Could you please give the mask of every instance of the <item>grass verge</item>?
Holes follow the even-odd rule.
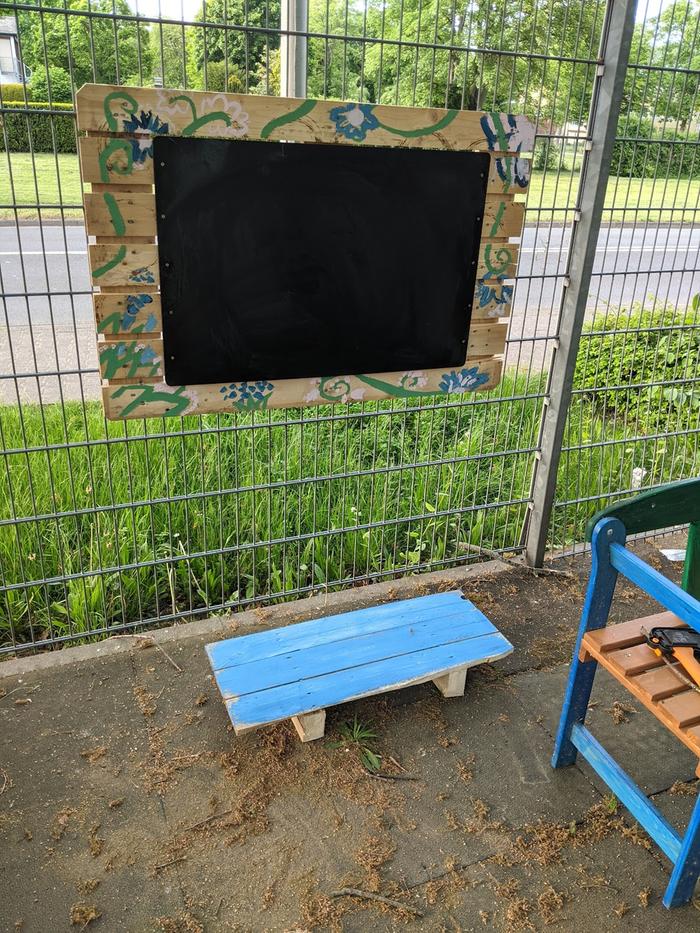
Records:
[[[34,406],[0,408],[0,428],[5,450],[5,470],[0,473],[0,516],[44,517],[0,526],[0,560],[4,584],[40,581],[0,595],[0,640],[8,642],[94,630],[185,611],[309,591],[344,581],[370,580],[387,571],[410,572],[426,564],[470,556],[469,545],[508,548],[518,541],[528,495],[541,407],[536,388],[508,375],[488,404],[459,404],[458,400],[348,408],[279,412],[105,425],[99,403]],[[626,425],[598,416],[593,405],[583,398],[571,411],[569,434],[588,446],[584,456],[564,458],[558,497],[594,497],[562,516],[567,540],[579,540],[601,489],[629,474],[632,464],[646,468],[652,481],[670,480],[700,464],[692,436],[676,438],[660,457],[658,443],[635,443],[631,458]]]

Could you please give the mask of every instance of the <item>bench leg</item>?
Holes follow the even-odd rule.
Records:
[[[292,717],[292,722],[302,742],[308,742],[324,737],[326,713],[324,709],[310,713]]]
[[[452,672],[433,679],[433,682],[443,696],[447,698],[463,696],[465,691],[465,687],[467,672],[467,668]]]
[[[579,656],[582,640],[586,632],[604,627],[607,622],[618,574],[610,562],[610,545],[614,542],[624,544],[625,534],[623,525],[616,519],[605,519],[597,524],[591,540],[592,566],[577,639],[574,652],[551,765],[556,768],[574,764],[577,752],[570,738],[573,724],[584,722],[598,662],[593,660],[581,661]]]
[[[685,834],[682,841],[681,850],[672,872],[663,900],[664,907],[673,908],[687,903],[693,895],[696,882],[700,874],[700,796],[696,802]]]

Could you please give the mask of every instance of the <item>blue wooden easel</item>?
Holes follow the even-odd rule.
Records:
[[[599,775],[673,863],[673,870],[662,902],[668,909],[689,902],[700,873],[700,796],[696,802],[684,836],[679,834],[583,724],[598,663],[602,663],[693,751],[698,752],[697,729],[675,728],[670,713],[670,700],[697,701],[700,711],[700,697],[679,680],[662,690],[643,692],[638,669],[625,668],[625,652],[631,656],[630,645],[637,651],[635,658],[647,650],[641,633],[636,640],[628,622],[624,638],[613,638],[618,625],[599,633],[606,626],[618,574],[621,574],[676,616],[667,615],[672,624],[684,624],[700,632],[700,479],[676,483],[646,492],[597,513],[587,527],[592,549],[592,567],[552,761],[553,767],[558,768],[573,764],[579,752]],[[682,588],[676,585],[624,547],[628,535],[671,527],[690,522]],[[649,668],[664,664],[649,648]],[[675,679],[672,671],[663,671],[671,682]]]

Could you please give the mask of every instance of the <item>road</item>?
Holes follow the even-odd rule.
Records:
[[[78,374],[96,367],[94,331],[86,257],[86,238],[83,226],[29,225],[15,226],[0,226],[0,283],[3,294],[3,314],[0,323],[0,401],[16,401],[18,391],[25,401],[92,398],[99,396],[99,382],[95,374]],[[605,307],[628,306],[634,301],[655,300],[683,306],[699,289],[700,228],[667,226],[639,229],[629,226],[603,228],[600,234],[594,265],[594,276],[588,301],[589,315]],[[512,317],[507,361],[510,365],[536,372],[542,371],[555,332],[570,232],[564,228],[527,226],[520,250],[519,280]]]

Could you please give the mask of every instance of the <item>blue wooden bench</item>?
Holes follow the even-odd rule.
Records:
[[[463,695],[467,668],[503,657],[513,651],[512,645],[460,591],[452,591],[378,606],[233,638],[206,646],[209,660],[236,734],[290,718],[303,742],[323,737],[326,707],[432,680],[446,698]]]
[[[700,759],[700,695],[674,663],[667,666],[646,642],[646,633],[656,626],[687,627],[700,633],[700,479],[670,484],[623,501],[600,512],[589,523],[588,532],[592,553],[592,567],[552,761],[554,768],[572,765],[580,753],[645,829],[674,866],[662,903],[669,909],[689,901],[700,873],[700,796],[696,802],[684,836],[678,833],[585,726],[586,713],[596,670],[600,663]],[[677,586],[625,547],[626,536],[667,528],[690,522],[682,586]],[[617,578],[620,573],[668,610],[650,617],[606,627]]]

